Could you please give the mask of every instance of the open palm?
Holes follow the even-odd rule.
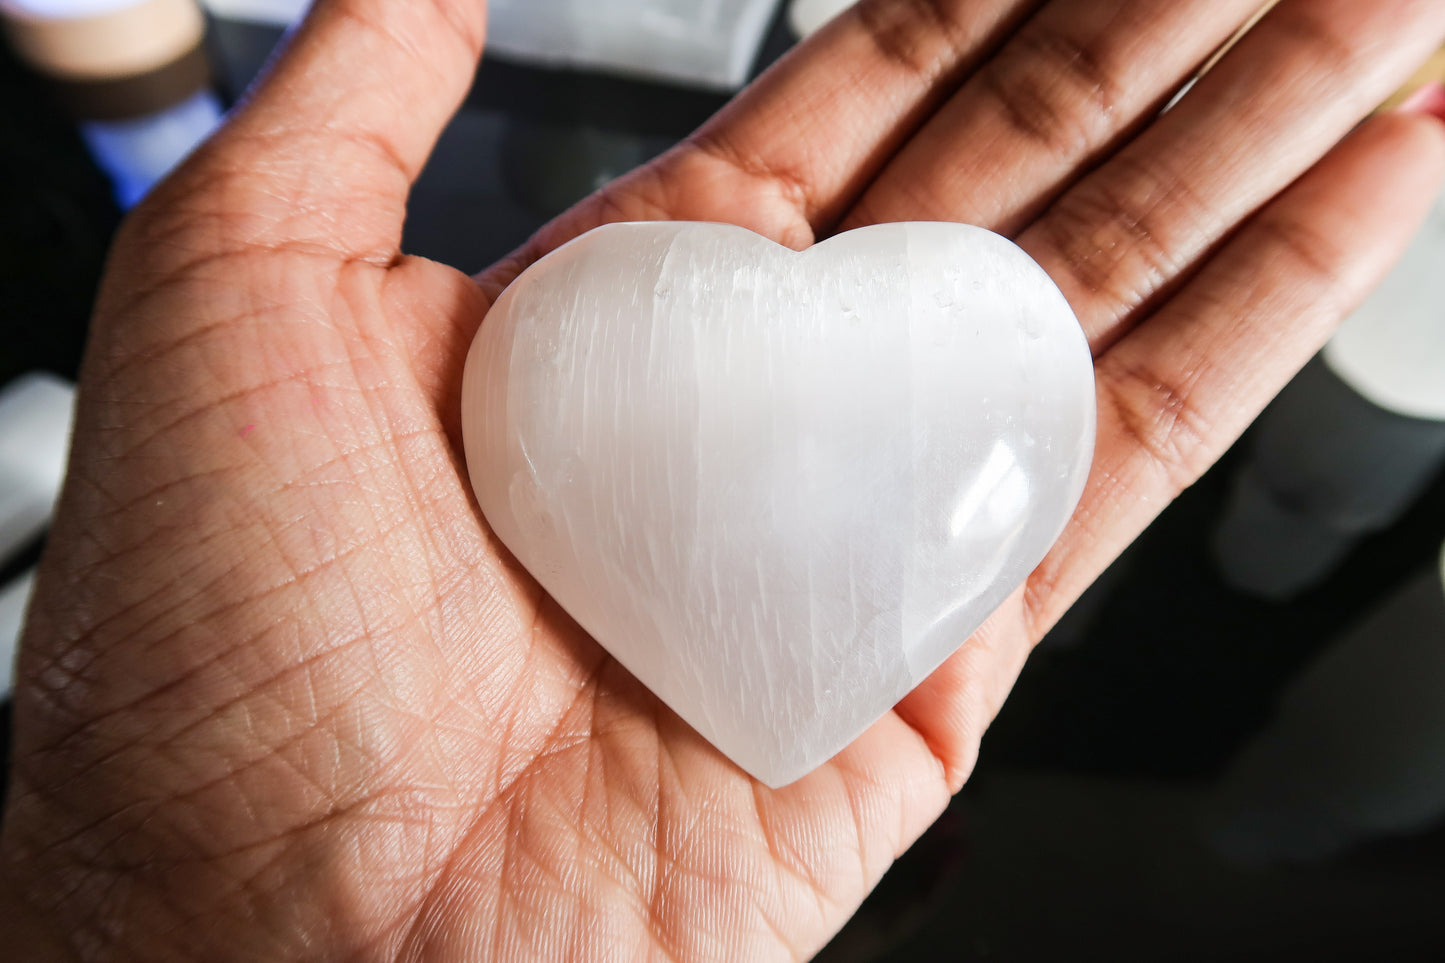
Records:
[[[477,279],[398,252],[407,188],[472,76],[485,20],[480,0],[323,2],[255,98],[128,222],[116,247],[86,360],[73,462],[22,650],[12,785],[3,838],[10,927],[41,952],[92,959],[779,959],[807,957],[843,923],[888,866],[936,817],[968,774],[981,737],[1032,645],[1103,567],[1228,445],[1400,251],[1445,169],[1445,126],[1417,116],[1383,116],[1335,143],[1445,37],[1445,7],[1432,0],[1286,0],[1172,111],[1154,118],[1183,81],[1249,17],[1258,0],[1023,3],[1016,0],[867,0],[784,61],[690,141],[548,225],[518,256]],[[457,401],[464,352],[496,294],[532,259],[606,220],[730,220],[800,249],[836,229],[889,220],[961,220],[1013,235],[1061,284],[1096,349],[1101,431],[1096,466],[1076,519],[1027,584],[923,686],[819,772],[777,792],[751,781],[643,689],[554,605],[490,534],[474,503],[459,455]]]

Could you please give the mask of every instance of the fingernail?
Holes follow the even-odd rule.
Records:
[[[1436,81],[1427,83],[1410,95],[1397,109],[1402,112],[1432,115],[1445,122],[1445,83]]]

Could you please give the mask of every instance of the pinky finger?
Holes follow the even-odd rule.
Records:
[[[1431,116],[1385,114],[1365,124],[1240,230],[1183,290],[1146,322],[1104,354],[1098,363],[1099,439],[1094,468],[1079,509],[1057,545],[1031,577],[1024,599],[1032,637],[1040,636],[1119,552],[1176,496],[1213,464],[1389,270],[1419,226],[1445,175],[1445,126]]]

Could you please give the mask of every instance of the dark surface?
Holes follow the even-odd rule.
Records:
[[[15,62],[7,47],[0,42],[0,326],[0,384],[7,383],[24,370],[41,368],[74,378],[87,319],[107,247],[119,218],[107,180],[90,162],[74,126],[56,108],[49,92]]]
[[[1445,463],[1445,421],[1410,417],[1376,406],[1334,373],[1319,356],[1299,374],[1255,426],[1246,464],[1239,471],[1213,543],[1226,578],[1269,597],[1287,599],[1335,570],[1362,537],[1391,527],[1433,484]]]
[[[1216,575],[1206,548],[1237,453],[1170,508],[1036,653],[986,741],[978,771],[942,821],[905,856],[822,958],[829,960],[1445,960],[1440,907],[1445,904],[1445,832],[1438,817],[1409,829],[1368,831],[1342,852],[1281,864],[1240,862],[1211,843],[1218,784],[1245,745],[1275,718],[1283,691],[1347,628],[1432,562],[1445,532],[1445,486],[1437,480],[1401,522],[1360,544],[1326,583],[1287,604],[1257,601],[1232,591]],[[513,247],[557,207],[621,164],[654,154],[706,114],[717,98],[639,84],[489,65],[471,104],[449,131],[414,197],[406,247],[474,271]],[[118,215],[75,135],[29,79],[0,54],[0,170],[4,170],[0,248],[0,383],[33,366],[73,376],[105,247]],[[526,181],[528,153],[561,140],[596,162]],[[238,28],[228,33],[233,85],[263,58],[275,34]],[[1426,755],[1420,767],[1445,767],[1445,760]],[[1346,702],[1341,714],[1369,711]]]

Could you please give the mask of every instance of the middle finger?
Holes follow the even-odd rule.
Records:
[[[1283,0],[1169,112],[1069,190],[1018,237],[1018,243],[1039,262],[1064,291],[1098,356],[1149,312],[1244,221],[1313,166],[1372,109],[1395,90],[1445,37],[1445,5],[1436,0]]]
[[[958,220],[1007,234],[1015,232],[1084,168],[1138,124],[1156,113],[1177,89],[1258,8],[1261,0],[1126,0],[1122,3],[1058,0],[1039,11],[991,61],[985,63],[885,169],[844,222],[845,227],[900,220]]]

